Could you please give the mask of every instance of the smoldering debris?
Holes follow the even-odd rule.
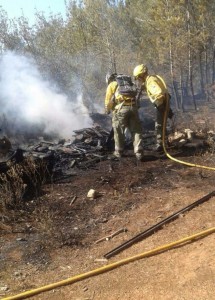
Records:
[[[105,129],[98,125],[73,131],[74,133],[70,139],[46,140],[42,137],[36,140],[21,145],[17,148],[10,149],[9,153],[4,157],[4,161],[0,162],[0,172],[7,172],[9,168],[8,162],[18,163],[29,158],[34,159],[35,162],[44,162],[48,171],[46,174],[47,175],[46,182],[58,182],[67,180],[73,176],[77,175],[80,170],[97,169],[99,162],[109,159],[113,159],[111,154],[114,149],[114,145],[113,132]],[[197,150],[201,149],[203,151],[210,149],[214,149],[215,134],[212,130],[206,133],[200,132],[196,132],[186,129],[183,131],[168,135],[168,146],[170,150],[174,149],[178,149],[186,151]],[[145,150],[151,153],[155,142],[155,131],[151,132],[145,132],[143,135],[143,141]],[[132,150],[132,143],[130,139],[126,139],[126,150]]]
[[[53,182],[65,179],[72,176],[76,175],[76,170],[79,169],[85,170],[91,168],[95,168],[96,163],[106,159],[108,155],[107,150],[107,142],[110,132],[103,129],[99,126],[94,127],[81,129],[82,130],[75,130],[72,138],[68,140],[64,139],[49,141],[42,139],[38,142],[34,143],[30,145],[22,145],[21,148],[23,152],[23,158],[33,157],[35,159],[45,160],[51,167],[51,179]]]

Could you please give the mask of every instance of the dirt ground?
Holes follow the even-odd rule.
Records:
[[[25,209],[11,212],[0,224],[1,228],[0,241],[0,293],[1,299],[56,282],[84,273],[172,242],[214,226],[215,214],[215,196],[174,220],[152,235],[137,243],[105,261],[104,254],[181,209],[190,204],[214,190],[214,171],[202,170],[185,166],[172,161],[164,157],[157,157],[146,154],[143,162],[137,163],[131,153],[119,161],[109,160],[96,164],[94,169],[80,171],[66,182],[44,185],[42,196],[25,204]],[[50,300],[70,299],[79,300],[130,300],[144,299],[151,300],[156,299],[192,300],[197,299],[208,300],[215,299],[215,259],[214,254],[215,234],[211,234],[205,237],[161,253],[135,261],[99,275],[31,297],[31,299]],[[176,157],[180,159],[209,166],[215,166],[214,157],[210,152],[200,155],[195,153],[189,154],[181,152]],[[87,198],[87,194],[90,189],[95,189],[99,195],[94,199]],[[110,236],[119,230],[123,231],[111,238],[96,242],[100,239]]]

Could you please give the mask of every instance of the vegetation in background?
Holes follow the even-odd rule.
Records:
[[[193,108],[197,109],[197,95],[207,98],[207,88],[214,82],[215,72],[215,39],[214,35],[215,13],[215,2],[207,0],[143,0],[85,0],[81,1],[71,1],[67,4],[67,16],[65,20],[60,14],[56,15],[52,14],[46,19],[41,12],[36,12],[36,23],[31,27],[26,16],[22,16],[17,19],[9,19],[6,12],[1,8],[0,13],[0,37],[1,55],[7,50],[33,57],[44,77],[51,80],[72,99],[74,95],[82,92],[85,103],[91,112],[96,111],[97,104],[102,107],[106,85],[104,77],[107,72],[114,72],[132,74],[133,69],[137,64],[144,63],[148,65],[150,72],[162,74],[168,83],[173,99],[175,109],[183,111],[187,105],[192,104]]]

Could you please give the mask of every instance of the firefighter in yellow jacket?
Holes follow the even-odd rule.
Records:
[[[133,143],[134,151],[137,159],[141,160],[143,156],[142,141],[142,128],[138,112],[138,108],[136,104],[135,96],[127,96],[120,94],[118,82],[116,80],[117,74],[106,75],[106,82],[108,85],[106,92],[105,103],[105,109],[108,114],[112,111],[112,123],[114,134],[115,148],[114,155],[119,158],[122,156],[125,144],[125,129],[128,129],[131,135]]]
[[[143,88],[146,92],[149,98],[152,103],[156,108],[157,114],[155,125],[156,133],[156,149],[157,151],[161,151],[163,150],[162,143],[163,123],[165,110],[166,108],[166,101],[170,101],[170,96],[168,92],[167,87],[164,81],[160,76],[156,75],[149,75],[148,72],[148,68],[144,65],[142,64],[135,67],[133,73],[134,77]],[[168,118],[172,119],[173,113],[170,107],[168,113],[167,111]]]

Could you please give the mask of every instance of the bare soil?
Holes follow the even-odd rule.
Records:
[[[151,156],[146,154],[143,162],[137,163],[131,152],[119,161],[109,160],[101,162],[95,165],[95,169],[80,171],[66,182],[45,185],[43,189],[43,195],[36,199],[26,203],[23,210],[10,211],[0,223],[1,228],[0,241],[0,294],[2,298],[66,279],[123,259],[164,245],[214,226],[215,214],[215,197],[196,207],[165,226],[149,237],[135,244],[105,262],[104,254],[143,231],[214,190],[214,171],[202,170],[185,166],[172,161],[164,157]],[[89,278],[76,283],[33,296],[31,299],[50,300],[71,299],[80,300],[89,299],[101,300],[178,299],[194,300],[198,299],[207,300],[215,299],[215,261],[214,252],[215,234],[211,234],[205,237],[147,258],[141,259],[100,275]],[[196,153],[179,153],[178,158],[187,161],[210,166],[215,166],[214,157],[210,152],[203,155]],[[87,194],[90,189],[95,189],[99,195],[94,199],[87,198]],[[109,239],[96,243],[99,239],[110,236],[121,228],[125,230]]]

